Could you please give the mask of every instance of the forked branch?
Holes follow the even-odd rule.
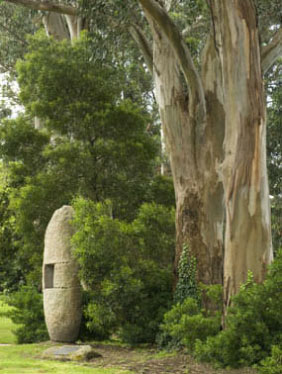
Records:
[[[197,113],[203,115],[205,114],[205,106],[204,93],[201,79],[191,57],[190,52],[178,29],[162,6],[155,0],[138,0],[144,9],[156,23],[160,29],[165,35],[169,41],[174,51],[182,70],[189,88],[190,100],[195,103],[197,107],[197,112],[200,108],[201,113]]]
[[[282,56],[282,28],[280,28],[275,34],[269,44],[262,48],[261,53],[261,62],[262,70],[264,74],[268,71],[278,58]]]

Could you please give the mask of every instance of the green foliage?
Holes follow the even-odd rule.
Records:
[[[161,325],[161,333],[158,337],[158,345],[168,348],[185,347],[192,353],[198,340],[204,342],[210,336],[214,336],[219,332],[221,323],[221,306],[222,300],[218,297],[222,292],[222,287],[218,285],[212,285],[210,286],[205,286],[204,290],[209,300],[209,304],[214,306],[212,310],[205,310],[200,308],[198,299],[188,297],[182,301],[175,304],[170,311],[165,314],[163,323]]]
[[[276,345],[272,346],[271,354],[272,355],[267,358],[261,362],[261,366],[259,369],[259,373],[262,374],[281,374],[282,370],[282,348]]]
[[[183,247],[178,266],[178,280],[175,291],[174,296],[175,302],[179,302],[182,303],[186,298],[190,297],[195,299],[199,303],[200,301],[199,296],[199,292],[197,283],[196,278],[196,258],[190,254],[187,244],[186,243]]]
[[[213,336],[217,334],[220,328],[221,320],[222,298],[222,287],[219,285],[209,285],[197,284],[196,277],[196,259],[190,253],[187,245],[184,245],[180,258],[178,266],[178,280],[174,294],[174,304],[171,310],[164,315],[164,320],[161,326],[161,331],[157,338],[157,342],[160,347],[173,348],[186,347],[189,351],[193,351],[195,346],[196,340],[205,341],[208,336]],[[205,299],[209,309],[201,309],[201,301]]]
[[[226,329],[222,331],[215,337],[209,337],[206,342],[197,341],[195,351],[196,357],[201,360],[214,363],[218,365],[235,367],[246,366],[258,363],[269,355],[271,350],[271,345],[278,345],[282,343],[282,326],[281,315],[282,295],[281,291],[282,283],[282,253],[280,250],[275,260],[269,269],[266,280],[263,284],[258,284],[253,281],[250,273],[247,282],[233,300],[233,305],[228,312],[226,322]]]
[[[64,204],[69,204],[77,193],[96,201],[100,201],[110,197],[113,202],[112,212],[115,217],[121,217],[129,221],[133,219],[140,204],[147,200],[146,195],[154,170],[154,158],[157,152],[157,144],[151,135],[145,131],[147,116],[130,101],[121,99],[122,95],[126,96],[126,88],[122,70],[100,61],[92,61],[87,38],[83,37],[74,45],[49,39],[39,34],[29,40],[29,53],[17,65],[20,87],[20,96],[25,108],[25,114],[15,119],[3,120],[0,127],[0,154],[7,177],[6,189],[1,220],[1,230],[6,230],[7,236],[0,234],[0,239],[4,241],[0,246],[4,253],[8,252],[25,266],[25,281],[38,286],[41,282],[41,270],[44,232],[53,212]],[[44,129],[40,130],[35,129],[32,119],[35,116],[40,119]]]
[[[15,344],[16,342],[16,338],[12,331],[14,330],[15,326],[9,317],[6,317],[12,308],[12,307],[8,306],[4,300],[5,296],[4,298],[1,294],[0,297],[0,340],[1,344]]]
[[[282,90],[281,80],[282,66],[281,59],[268,74],[266,82],[267,96],[269,101],[267,109],[267,117],[268,121],[267,126],[267,161],[269,180],[271,198],[272,232],[273,246],[275,254],[282,246],[282,234],[281,230],[282,224],[282,201],[281,192],[282,178],[281,174],[282,152],[282,119],[281,112]]]
[[[172,270],[174,246],[174,215],[172,210],[155,204],[146,204],[141,207],[136,219],[131,224],[111,217],[111,202],[96,203],[79,198],[74,202],[75,214],[74,224],[76,228],[76,233],[73,238],[75,253],[80,265],[80,276],[90,295],[90,301],[85,310],[86,324],[93,333],[94,337],[104,338],[115,332],[126,342],[133,344],[144,342],[153,342],[164,313],[170,305],[172,296]]]
[[[17,250],[13,244],[13,221],[11,216],[8,210],[9,200],[9,187],[7,187],[3,177],[3,181],[1,176],[4,176],[0,168],[0,220],[1,224],[0,229],[0,292],[9,292],[15,289],[21,281],[23,271],[18,260],[17,255]]]
[[[14,332],[17,338],[18,343],[29,343],[43,341],[48,339],[48,335],[44,320],[42,295],[35,289],[31,287],[23,286],[16,292],[7,297],[6,300],[9,305],[13,307],[6,315],[16,324],[19,325]]]
[[[146,193],[146,199],[148,202],[152,202],[169,207],[175,207],[175,194],[174,190],[173,181],[171,177],[161,175],[157,175],[151,180]]]
[[[48,164],[48,172],[68,178],[68,185],[75,191],[95,201],[100,201],[110,197],[113,203],[113,215],[130,220],[134,217],[137,208],[145,195],[149,181],[153,177],[154,158],[157,153],[157,144],[150,134],[145,131],[148,117],[129,100],[121,100],[122,96],[126,97],[127,89],[123,70],[108,62],[95,61],[91,59],[91,52],[87,37],[83,37],[72,46],[66,42],[56,42],[39,34],[30,40],[29,52],[24,60],[18,63],[19,84],[21,89],[20,97],[29,115],[40,118],[45,127],[57,134],[50,145],[45,149],[43,154]]]
[[[1,46],[0,55],[0,72],[14,72],[14,66],[18,58],[22,58],[27,49],[27,43],[25,39],[25,35],[33,33],[38,26],[33,21],[34,12],[33,11],[23,7],[14,6],[13,4],[8,4],[7,2],[1,1],[0,6],[0,42]]]

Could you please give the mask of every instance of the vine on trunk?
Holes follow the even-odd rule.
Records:
[[[198,286],[196,279],[197,269],[196,259],[191,253],[187,244],[185,243],[181,254],[178,266],[178,280],[175,291],[174,298],[175,303],[179,302],[182,303],[185,299],[189,297],[195,299],[199,305],[200,301],[200,294]]]

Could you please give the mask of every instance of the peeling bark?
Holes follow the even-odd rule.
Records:
[[[215,124],[211,121],[212,115],[201,122],[196,122],[194,116],[194,109],[190,115],[189,108],[188,93],[184,82],[181,77],[180,67],[168,40],[148,14],[147,16],[152,28],[154,43],[153,49],[154,77],[156,88],[156,97],[158,104],[166,142],[166,147],[169,154],[174,183],[176,198],[176,229],[177,233],[176,248],[175,271],[185,242],[189,244],[190,250],[197,260],[197,280],[207,284],[222,283],[223,275],[223,192],[222,184],[218,181],[217,173],[209,170],[215,153],[222,158],[222,145],[223,137],[215,137],[218,147],[215,151],[213,142],[204,136],[213,131],[210,126]]]
[[[221,65],[224,108],[226,117],[224,147],[225,156],[221,169],[225,194],[226,219],[224,278],[225,304],[230,305],[231,298],[239,289],[240,284],[247,279],[248,269],[253,272],[255,280],[259,282],[263,280],[267,266],[272,259],[269,198],[266,164],[266,129],[265,102],[261,70],[259,42],[255,10],[253,1],[237,0],[227,2],[223,0],[211,1],[214,16],[216,46],[218,50]]]
[[[144,8],[152,30],[154,39],[154,63],[157,97],[167,145],[170,157],[176,195],[177,209],[176,218],[177,238],[176,261],[179,257],[183,243],[188,240],[193,254],[197,256],[199,280],[209,283],[221,280],[223,255],[222,242],[224,214],[226,218],[224,269],[225,305],[229,305],[232,296],[238,291],[240,284],[246,280],[248,270],[253,271],[255,280],[262,282],[266,269],[272,258],[269,202],[265,150],[265,108],[258,33],[255,8],[253,0],[215,1],[210,2],[213,23],[213,27],[203,55],[202,68],[202,79],[199,86],[191,73],[194,69],[181,51],[182,41],[164,10],[154,0],[139,0]],[[206,113],[204,117],[195,116],[197,102],[195,90],[190,89],[186,94],[181,77],[180,70],[182,70],[190,87],[203,87]],[[185,75],[185,68],[191,69],[189,73]]]

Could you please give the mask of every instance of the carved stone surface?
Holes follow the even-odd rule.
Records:
[[[63,206],[54,213],[48,225],[45,236],[45,243],[43,267],[43,296],[45,320],[51,341],[66,342],[73,342],[77,339],[79,331],[82,313],[81,300],[81,288],[78,276],[78,265],[72,255],[71,242],[71,238],[74,232],[70,222],[73,215],[73,209],[69,206]]]

